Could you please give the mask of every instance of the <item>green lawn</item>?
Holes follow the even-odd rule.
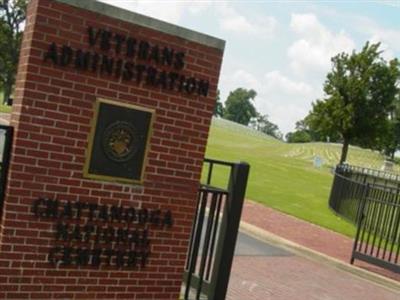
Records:
[[[3,92],[4,91],[0,90],[0,113],[10,113],[11,111],[11,106],[4,105],[2,104],[3,98]]]
[[[340,145],[320,143],[300,144],[288,144],[236,124],[224,120],[214,119],[212,125],[208,143],[206,157],[231,161],[247,161],[251,167],[246,197],[286,213],[344,234],[350,236],[354,235],[355,227],[334,214],[328,207],[328,201],[332,180],[331,168],[338,160],[341,149]],[[380,155],[372,151],[351,147],[349,151],[349,163],[362,166],[377,167],[382,165],[383,159]],[[320,169],[313,167],[313,159],[315,155],[321,156],[326,165]],[[216,183],[220,185],[223,175],[216,173]]]
[[[7,105],[0,104],[0,113],[11,113],[12,107]]]

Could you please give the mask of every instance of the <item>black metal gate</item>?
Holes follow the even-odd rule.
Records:
[[[232,163],[214,160],[206,159],[205,164],[208,168],[206,183],[199,188],[197,206],[189,247],[189,251],[184,276],[184,300],[195,299],[221,300],[225,299],[239,226],[246,188],[249,169],[249,165],[245,163]],[[224,171],[228,181],[221,184],[227,188],[215,187],[214,182],[220,180],[220,186]],[[213,176],[217,168],[217,176]]]
[[[365,188],[365,193],[360,205],[360,215],[357,226],[357,231],[352,252],[351,263],[356,259],[362,260],[371,263],[398,273],[400,273],[399,255],[400,247],[400,216],[399,189],[380,186],[372,186],[368,184]]]
[[[0,167],[0,217],[1,219],[4,198],[6,185],[7,181],[7,176],[10,158],[11,148],[12,142],[13,128],[9,126],[0,125],[0,160],[1,158]]]
[[[400,273],[400,263],[399,259],[400,249],[400,184],[399,177],[389,173],[345,165],[340,165],[336,167],[335,175],[330,197],[329,204],[332,209],[339,214],[357,225],[357,229],[351,257],[351,264],[356,259],[365,261],[372,264]]]

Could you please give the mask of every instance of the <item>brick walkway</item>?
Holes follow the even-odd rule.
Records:
[[[242,220],[247,223],[251,224],[278,236],[303,246],[322,253],[340,260],[349,264],[353,244],[353,240],[345,236],[288,215],[284,214],[272,209],[251,201],[246,201],[243,209]],[[400,275],[369,264],[364,263],[356,260],[354,265],[390,278],[395,280],[400,281]]]
[[[400,294],[377,285],[346,272],[296,256],[278,257],[238,256],[240,257],[235,257],[228,289],[227,300],[339,300],[396,300],[400,299]]]
[[[318,262],[297,255],[289,256],[243,256],[237,255],[234,259],[227,295],[227,300],[317,300],[400,300],[400,291],[386,288],[380,285],[324,263]],[[250,201],[246,201],[242,216],[243,221],[290,241],[348,263],[351,254],[352,244],[351,239],[331,231],[284,214]],[[356,266],[381,274],[396,280],[400,280],[400,275],[362,263],[356,262]]]

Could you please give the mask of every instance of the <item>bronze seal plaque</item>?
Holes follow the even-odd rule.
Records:
[[[154,112],[153,110],[103,99],[100,99],[96,102],[95,113],[89,138],[89,142],[88,153],[84,169],[84,177],[110,181],[117,181],[133,183],[142,183],[147,151]]]
[[[103,149],[107,157],[111,160],[118,162],[122,162],[127,161],[136,153],[139,148],[140,138],[135,127],[131,124],[127,122],[116,121],[108,126],[105,130],[103,136]]]

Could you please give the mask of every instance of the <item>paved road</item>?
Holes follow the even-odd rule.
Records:
[[[239,233],[228,291],[227,300],[267,300],[271,299],[278,300],[347,300],[400,300],[400,291],[391,290],[326,264],[320,263],[301,257],[279,247],[265,243],[243,233]]]
[[[239,232],[236,246],[235,251],[235,256],[263,256],[280,257],[291,256],[295,255],[288,251],[252,237],[244,232]]]

